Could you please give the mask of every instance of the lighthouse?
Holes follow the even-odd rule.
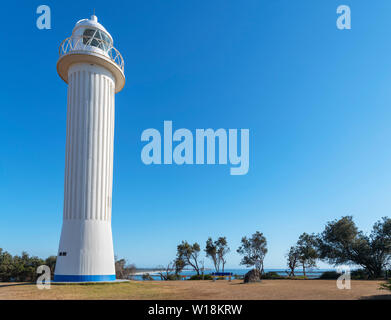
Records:
[[[113,45],[113,39],[94,14],[90,19],[84,19],[77,22],[70,37],[66,39],[60,44],[57,71],[60,77],[68,84],[67,105],[65,169],[63,222],[54,278],[55,282],[91,282],[115,280],[115,268],[111,224],[112,202],[115,93],[121,91],[125,83],[123,57]]]

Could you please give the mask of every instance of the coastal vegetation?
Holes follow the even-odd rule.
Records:
[[[45,260],[35,256],[30,256],[28,253],[24,252],[19,256],[17,255],[14,256],[0,248],[0,281],[5,282],[11,281],[26,282],[31,282],[35,281],[39,275],[37,271],[38,266],[43,265],[47,265],[50,269],[52,274],[54,273],[54,269],[56,260],[56,256],[51,256],[45,259]]]
[[[250,267],[254,266],[262,275],[264,271],[264,259],[267,252],[267,243],[266,239],[264,235],[258,231],[251,236],[251,238],[243,237],[241,240],[241,246],[236,251],[243,256],[240,264]]]
[[[371,279],[379,278],[384,276],[386,270],[390,267],[391,259],[391,219],[385,217],[375,223],[370,234],[368,235],[358,229],[353,220],[352,216],[345,216],[338,220],[335,220],[327,223],[323,232],[317,236],[317,248],[320,259],[334,265],[348,264],[353,265],[360,266]]]
[[[229,249],[226,237],[220,237],[215,241],[214,241],[209,237],[206,243],[206,249],[205,247],[206,256],[211,259],[214,265],[215,269],[216,272],[220,272],[220,265],[221,267],[221,271],[224,272],[226,262],[227,262],[226,256],[230,251],[230,247]]]
[[[264,260],[268,251],[266,238],[264,234],[258,231],[249,237],[242,237],[239,248],[235,251],[242,256],[241,264],[253,268],[258,271],[261,279],[307,279],[308,268],[315,268],[319,260],[335,266],[344,265],[349,265],[356,269],[351,272],[351,279],[363,280],[372,279],[388,279],[391,263],[391,218],[385,217],[375,223],[369,234],[359,230],[353,220],[352,216],[344,216],[337,220],[328,222],[321,233],[317,234],[301,233],[295,245],[291,246],[286,256],[288,269],[286,276],[273,272],[264,272]],[[201,253],[212,262],[216,272],[224,272],[230,248],[226,237],[222,236],[214,240],[210,236],[206,241],[204,250],[197,242],[192,244],[185,240],[178,245],[175,259],[170,261],[167,265],[158,267],[154,270],[162,280],[177,280],[182,279],[181,273],[186,267],[192,269],[195,274],[191,280],[205,279],[209,276],[205,274],[204,260]],[[20,256],[11,254],[0,248],[0,281],[5,282],[13,281],[24,282],[34,282],[39,275],[36,271],[39,265],[48,265],[53,277],[56,260],[56,256],[51,256],[45,259],[30,255],[24,251]],[[116,277],[122,279],[131,279],[137,270],[136,266],[116,257],[115,261]],[[340,274],[334,271],[323,273],[319,279],[336,279]],[[152,274],[144,272],[142,278],[146,280],[153,280]],[[301,268],[303,275],[298,277],[295,271]],[[391,282],[382,286],[386,289],[391,287]],[[243,276],[233,276],[237,279]]]
[[[137,269],[135,264],[128,264],[126,260],[124,259],[118,259],[116,256],[115,258],[115,262],[116,278],[119,279],[129,279],[135,273]]]

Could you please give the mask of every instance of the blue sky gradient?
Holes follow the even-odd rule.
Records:
[[[59,43],[70,35],[76,21],[91,16],[94,7],[99,20],[113,36],[114,44],[124,57],[127,82],[123,91],[116,95],[113,203],[112,223],[115,253],[142,267],[154,267],[174,259],[177,244],[182,240],[204,244],[208,237],[226,236],[232,250],[226,266],[239,267],[240,256],[235,252],[242,236],[261,231],[267,236],[269,251],[264,262],[267,268],[285,267],[285,254],[301,233],[320,232],[327,221],[346,215],[353,215],[358,226],[368,232],[376,220],[390,214],[391,204],[391,107],[391,2],[387,0],[369,1],[252,0],[240,1],[151,1],[78,1],[63,1],[45,1],[52,9],[52,30],[36,29],[36,8],[43,3],[34,1],[6,2],[2,4],[1,34],[2,46],[0,57],[2,62],[0,124],[0,246],[14,254],[20,254],[22,250],[43,257],[57,253],[62,222],[67,86],[56,73]],[[145,166],[139,156],[145,143],[140,140],[143,129],[155,128],[163,132],[163,120],[173,120],[173,129],[186,128],[194,133],[196,128],[250,128],[250,169],[246,176],[230,176],[229,165],[173,165]],[[336,28],[336,8],[342,4],[350,5],[352,12],[352,29],[341,31]]]

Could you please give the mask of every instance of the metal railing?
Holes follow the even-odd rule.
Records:
[[[120,52],[109,43],[101,39],[89,36],[81,36],[77,37],[69,37],[63,40],[59,48],[59,53],[60,57],[69,53],[73,51],[81,51],[85,50],[86,51],[91,50],[91,48],[97,48],[103,51],[106,54],[101,54],[104,56],[108,56],[112,62],[118,65],[118,66],[124,73],[124,61]],[[94,45],[90,44],[94,42]]]

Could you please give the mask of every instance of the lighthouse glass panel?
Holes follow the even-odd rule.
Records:
[[[103,32],[99,30],[93,29],[86,29],[83,34],[83,44],[87,44],[88,45],[97,47],[105,51],[106,53],[112,46],[112,42],[108,36]]]

